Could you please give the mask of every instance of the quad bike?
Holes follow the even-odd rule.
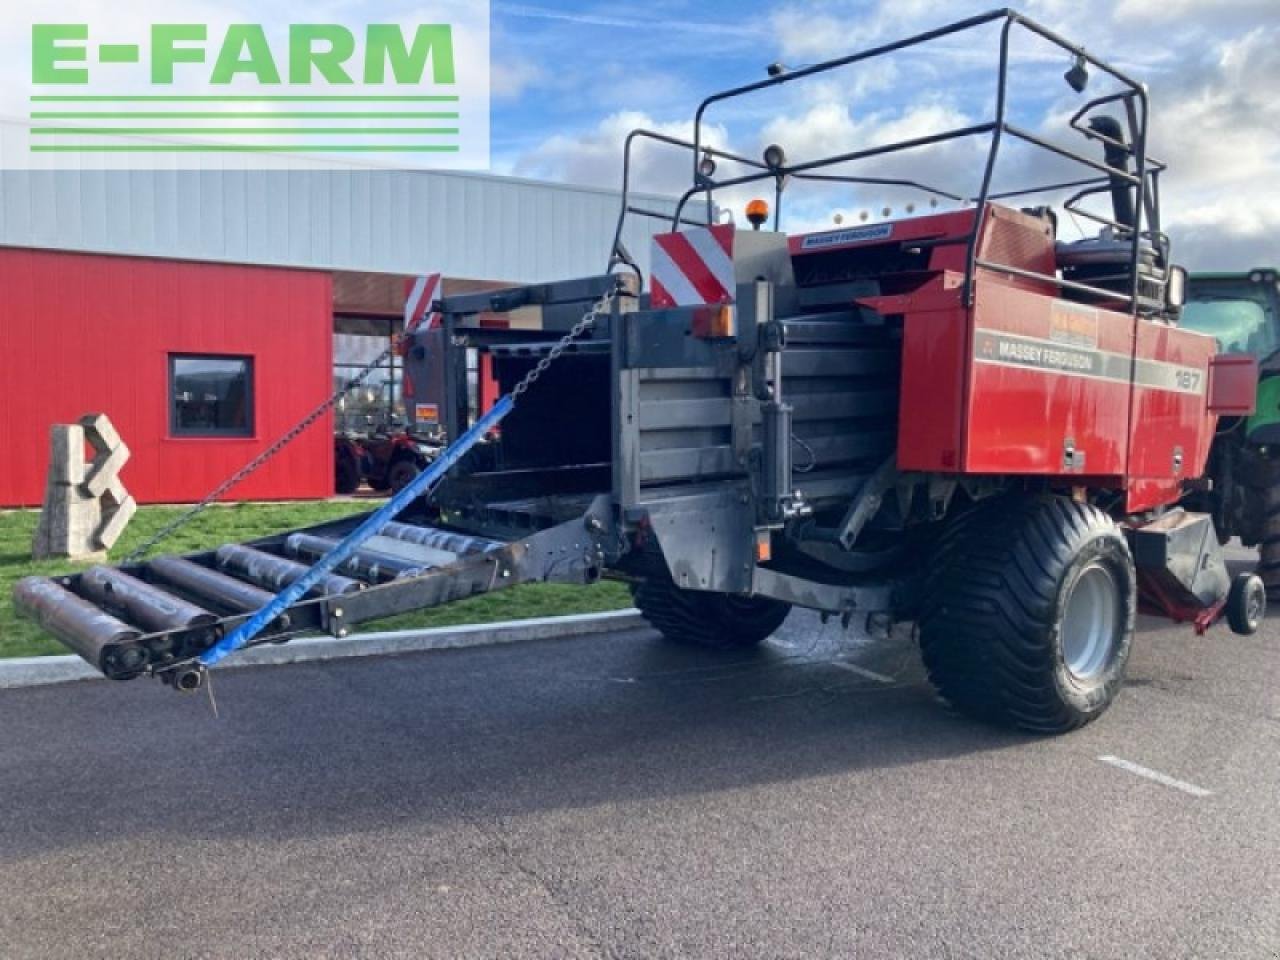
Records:
[[[356,492],[362,480],[377,492],[397,492],[406,486],[431,463],[438,451],[439,447],[405,431],[360,438],[349,435],[341,435],[335,438],[335,491],[344,495]]]

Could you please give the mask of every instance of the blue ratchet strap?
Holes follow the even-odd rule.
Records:
[[[477,420],[475,424],[442,451],[433,463],[320,559],[301,577],[276,595],[270,602],[198,658],[203,666],[212,666],[225,657],[248,644],[292,605],[297,602],[339,566],[349,559],[367,540],[376,535],[419,496],[426,493],[473,447],[511,411],[514,405],[513,395],[500,397],[494,407]]]

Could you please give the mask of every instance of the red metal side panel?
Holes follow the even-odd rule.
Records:
[[[959,469],[963,437],[963,418],[968,342],[968,311],[961,306],[957,295],[949,309],[914,310],[906,316],[904,327],[898,453],[898,465],[901,470],[931,472],[953,472]]]
[[[825,256],[842,252],[855,259],[861,252],[887,247],[898,248],[917,243],[930,251],[928,269],[932,272],[949,271],[964,274],[967,270],[967,236],[972,230],[976,210],[968,209],[790,237],[789,246],[792,257]],[[979,258],[1002,265],[1052,275],[1056,266],[1052,225],[1048,220],[992,203],[984,222],[978,253]],[[1009,277],[1005,279],[1010,285],[1052,294],[1057,287],[1046,281]],[[878,279],[891,281],[895,275],[889,274]]]
[[[966,473],[1119,476],[1125,471],[1128,437],[1129,374],[1133,321],[1129,317],[1060,300],[1018,288],[988,275],[977,283],[962,468]],[[1083,456],[1083,462],[1069,468],[1063,461],[1068,445]]]
[[[975,210],[966,209],[878,223],[792,236],[788,238],[789,251],[793,257],[827,253],[840,250],[855,251],[860,248],[889,243],[899,245],[912,241],[934,240],[945,237],[962,237],[972,231]],[[961,245],[946,245],[935,248],[939,256],[946,254],[945,262],[932,262],[931,269],[963,270],[965,246]]]
[[[1218,419],[1208,412],[1208,369],[1216,348],[1213,338],[1146,320],[1138,322],[1129,470],[1128,511],[1136,512],[1174,500],[1181,480],[1202,475]]]
[[[1053,277],[1056,269],[1055,243],[1052,225],[1047,219],[1036,217],[996,204],[990,204],[983,226],[983,233],[978,251],[979,260]],[[1050,281],[1021,277],[1010,274],[1000,274],[999,279],[1007,285],[1040,293],[1047,296],[1056,296],[1058,288]],[[951,256],[965,253],[962,247],[950,251]],[[957,269],[964,270],[963,260]]]
[[[134,453],[121,478],[141,502],[187,502],[198,500],[287,429],[332,391],[332,284],[329,274],[297,270],[191,263],[0,248],[0,352],[6,367],[4,404],[0,405],[0,435],[5,455],[0,477],[0,506],[38,505],[42,498],[50,424],[74,421],[87,412],[107,412]],[[168,359],[171,353],[245,354],[254,358],[254,437],[219,439],[170,437]],[[326,417],[230,495],[229,499],[312,499],[333,493],[332,421]]]
[[[945,243],[932,247],[930,268],[943,272],[912,294],[874,298],[859,302],[885,313],[902,313],[905,317],[902,386],[902,411],[899,427],[899,464],[903,469],[950,472],[960,470],[1043,473],[1061,469],[1063,438],[1055,435],[1073,402],[1070,388],[1046,403],[1039,395],[1044,389],[1045,374],[1028,374],[1026,367],[1003,372],[975,367],[975,362],[1001,358],[975,357],[976,340],[970,314],[958,297],[966,268],[967,246],[962,243]],[[983,226],[979,258],[1020,269],[1052,274],[1055,266],[1052,227],[1046,220],[992,204]],[[1007,329],[1014,333],[1063,326],[1042,315],[1055,288],[1047,282],[983,273],[978,314],[996,330]],[[928,217],[895,225],[941,236],[959,237],[972,228],[973,210]],[[970,409],[977,409],[982,418],[976,436]],[[1032,316],[1018,320],[1018,312],[1031,306]],[[975,405],[974,384],[979,388]]]

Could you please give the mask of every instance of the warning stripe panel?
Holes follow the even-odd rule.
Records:
[[[734,229],[732,225],[718,225],[676,233],[658,235],[654,238],[651,269],[651,297],[656,307],[695,306],[733,302],[735,289],[735,271],[732,255]]]
[[[698,298],[694,303],[703,304],[719,303],[731,298],[729,289],[732,285],[731,277],[726,284],[713,270],[713,266],[703,256],[702,251],[692,244],[687,234],[676,234],[671,236],[667,250],[676,265],[695,288]],[[708,243],[719,251],[718,246],[713,240]],[[732,264],[730,260],[729,265],[732,271]]]
[[[669,307],[674,305],[674,299],[666,289],[656,275],[650,277],[650,286],[651,302],[654,307]]]
[[[716,276],[732,282],[734,274],[732,257],[733,239],[732,229],[725,226],[690,231],[682,234]]]
[[[672,258],[664,244],[655,241],[651,255],[651,301],[655,307],[668,307],[684,305],[701,305],[706,304],[697,289]],[[659,291],[664,295],[660,298]]]
[[[406,333],[410,333],[418,328],[426,317],[431,304],[437,297],[442,277],[438,272],[416,278],[405,304],[404,311],[404,328]]]

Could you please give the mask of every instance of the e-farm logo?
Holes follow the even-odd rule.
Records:
[[[79,167],[95,157],[272,155],[314,158],[368,155],[410,166],[488,166],[488,4],[446,0],[427,9],[461,16],[434,16],[428,21],[201,23],[166,19],[122,24],[38,21],[30,22],[30,118],[28,151],[32,157],[74,156]],[[482,23],[477,24],[476,6],[483,7]],[[359,4],[362,14],[378,4]]]

